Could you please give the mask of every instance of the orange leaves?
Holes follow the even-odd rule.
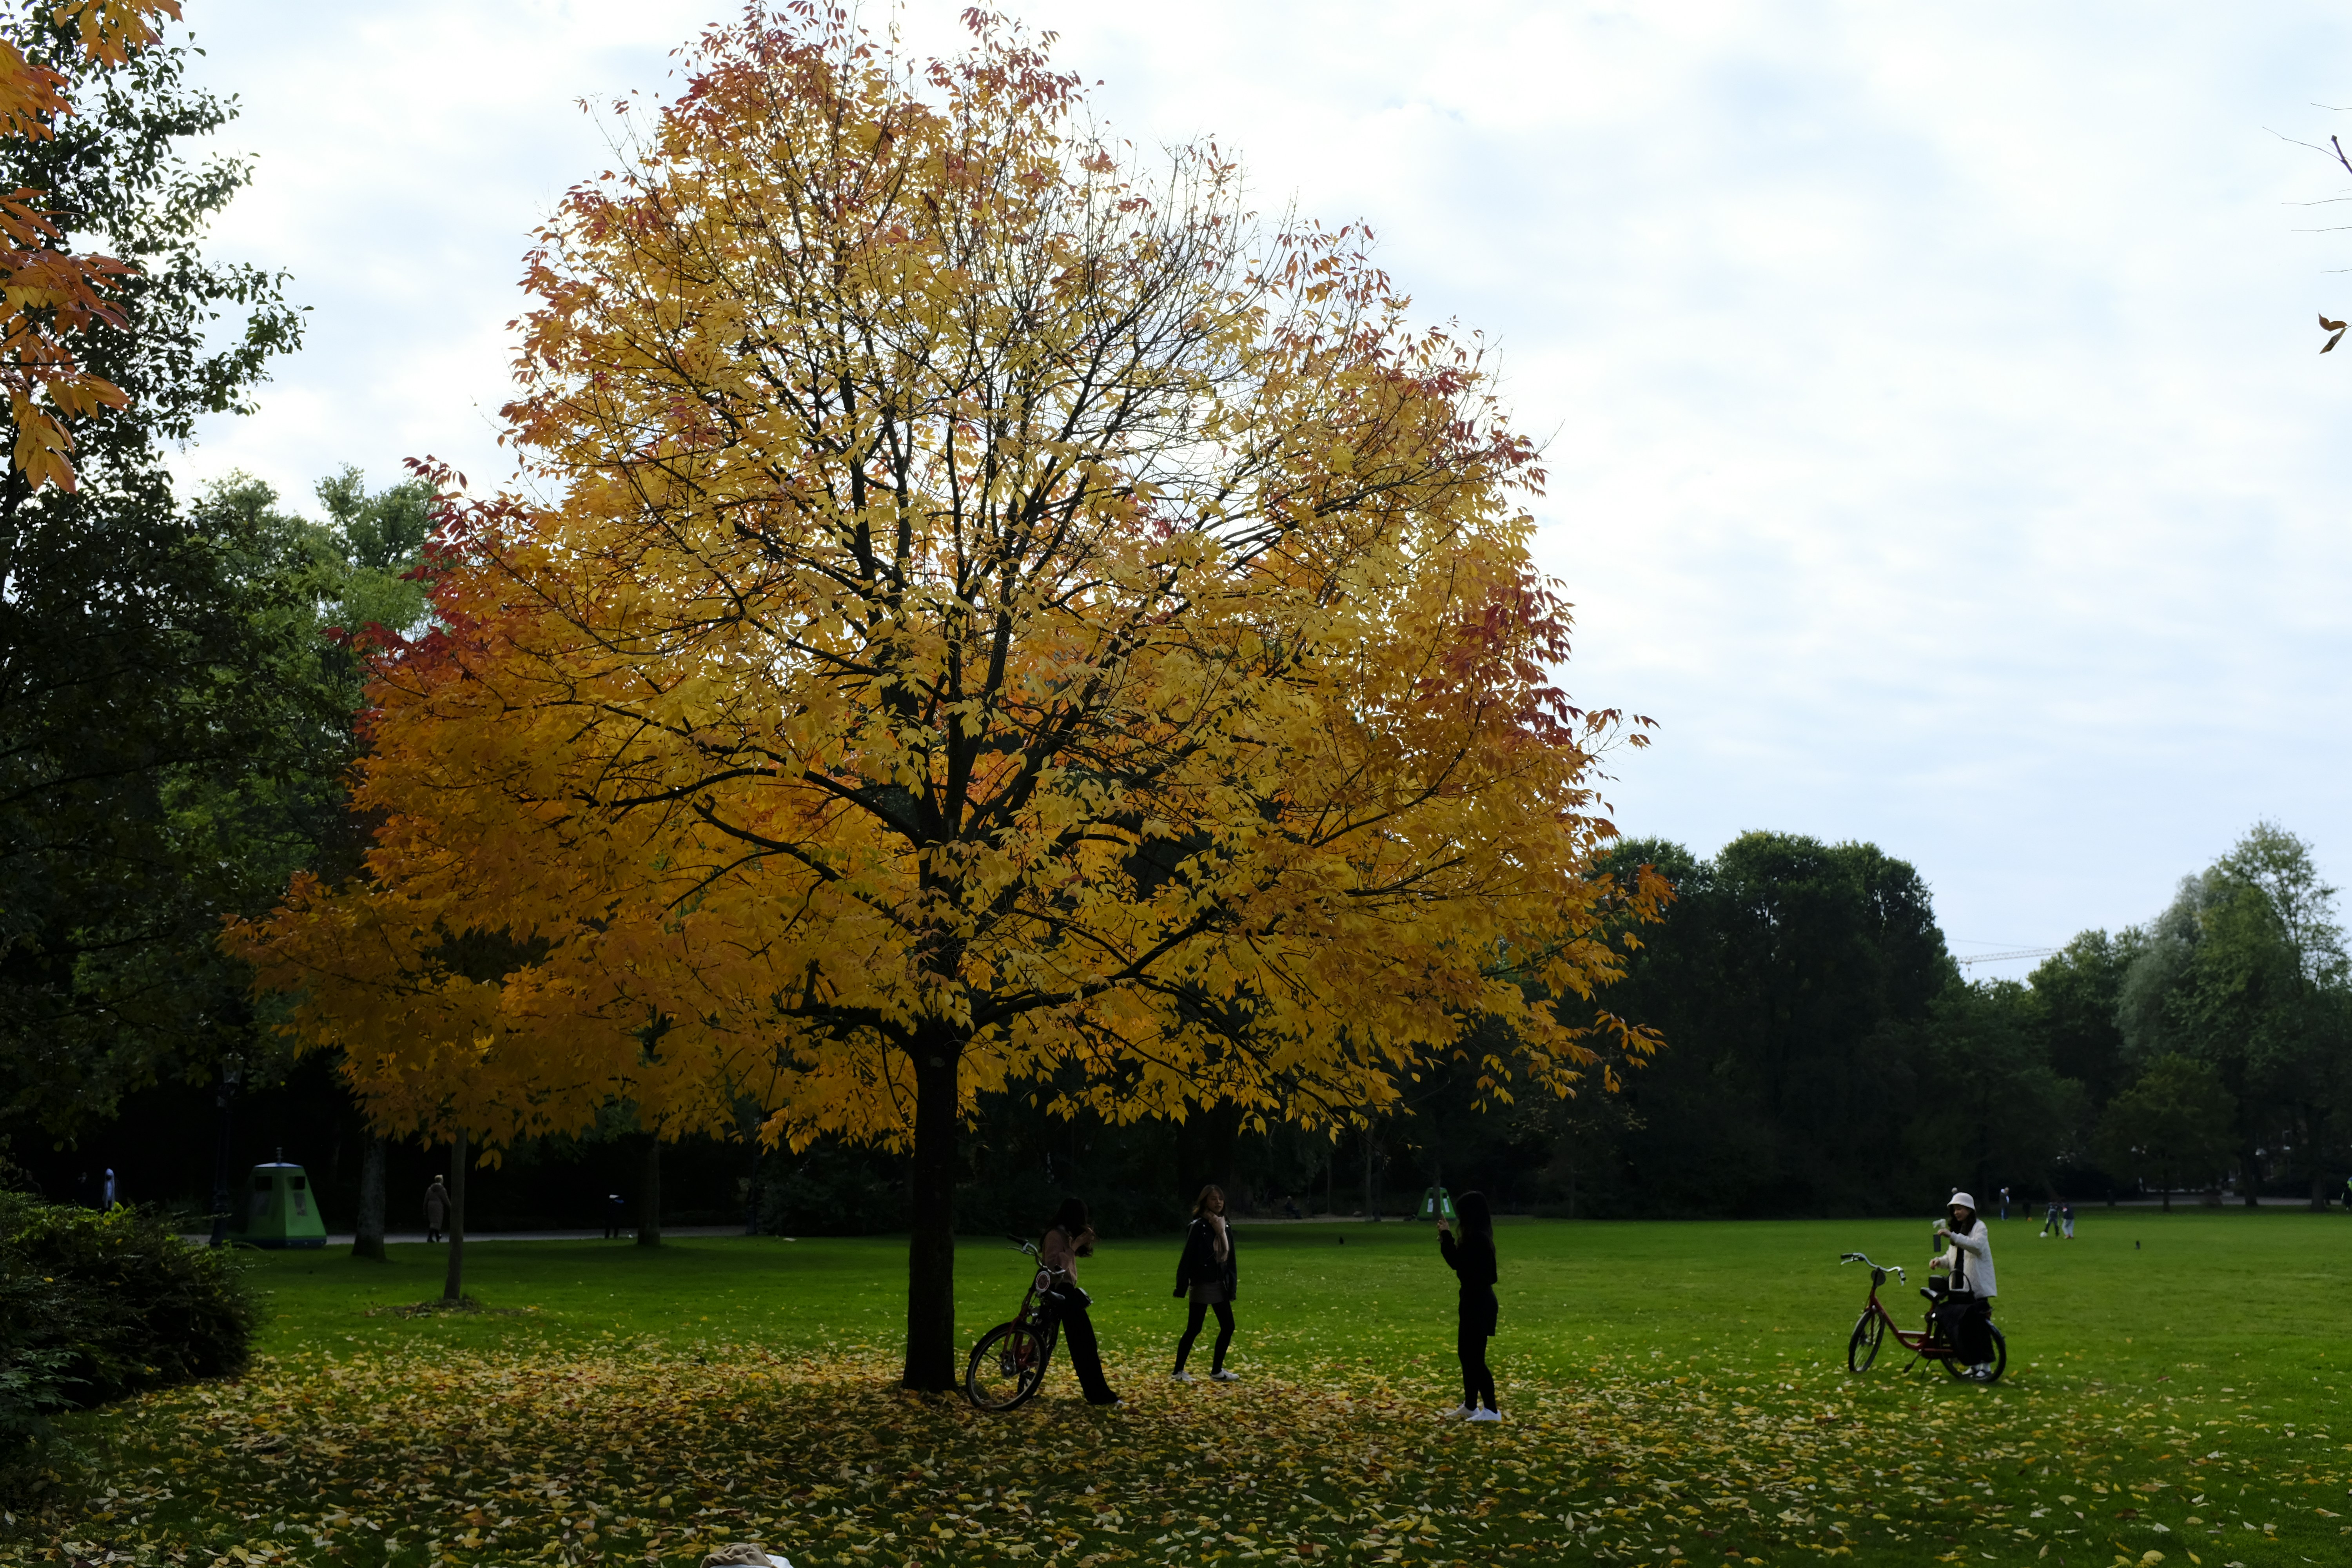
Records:
[[[129,400],[118,387],[79,369],[65,344],[68,336],[97,323],[120,324],[122,316],[105,298],[105,289],[131,269],[109,258],[72,256],[58,247],[63,237],[37,204],[41,193],[20,189],[0,200],[0,375],[16,429],[11,460],[36,489],[50,483],[70,490],[75,483],[65,422]],[[51,12],[52,23],[75,29],[83,62],[104,68],[119,66],[158,37],[153,19],[181,16],[178,0],[68,0]],[[55,117],[71,112],[67,76],[27,59],[13,44],[0,41],[0,134],[46,140]]]
[[[117,66],[126,63],[132,53],[158,40],[154,19],[164,16],[177,21],[183,13],[178,0],[66,0],[55,7],[51,19],[56,25],[71,26],[76,30],[84,58],[92,63]]]
[[[617,1097],[665,1129],[724,1128],[755,1099],[773,1137],[908,1136],[917,1044],[955,1064],[959,1092],[1059,1075],[1121,1120],[1219,1100],[1309,1124],[1356,1118],[1391,1099],[1391,1075],[1499,1016],[1517,1052],[1496,1070],[1564,1091],[1594,1055],[1545,1003],[1614,975],[1611,925],[1655,909],[1662,885],[1617,886],[1591,868],[1612,829],[1591,785],[1618,716],[1575,707],[1551,682],[1567,649],[1567,605],[1528,555],[1532,448],[1507,426],[1477,352],[1416,327],[1351,230],[1259,235],[1214,149],[1181,149],[1165,169],[1087,134],[1044,55],[986,23],[970,57],[906,72],[824,20],[714,31],[619,180],[575,188],[531,257],[509,436],[553,500],[484,503],[448,519],[434,592],[444,635],[382,657],[359,805],[383,820],[363,884],[299,889],[272,921],[234,933],[312,1042],[342,1045],[355,1085],[393,1126],[457,1116],[492,1141],[581,1122]]]

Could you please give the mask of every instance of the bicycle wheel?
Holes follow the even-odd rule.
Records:
[[[975,1347],[969,1361],[964,1384],[967,1397],[979,1409],[999,1411],[1013,1409],[1034,1395],[1041,1385],[1051,1350],[1050,1339],[1037,1328],[1022,1322],[1006,1322],[991,1331]]]
[[[2005,1337],[1997,1326],[1987,1321],[1983,1326],[1989,1337],[1992,1351],[1990,1375],[1983,1380],[1987,1384],[1998,1382],[2005,1372],[2007,1358]],[[1948,1373],[1956,1380],[1969,1379],[1969,1368],[1957,1354],[1943,1362]]]
[[[1850,1372],[1859,1373],[1866,1372],[1873,1363],[1883,1342],[1885,1326],[1885,1319],[1875,1311],[1865,1310],[1857,1321],[1847,1346],[1846,1358]]]

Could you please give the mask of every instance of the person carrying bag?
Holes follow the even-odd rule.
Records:
[[[1190,1299],[1188,1321],[1177,1350],[1171,1381],[1188,1384],[1195,1381],[1185,1366],[1209,1310],[1214,1310],[1220,1330],[1213,1345],[1212,1381],[1238,1382],[1238,1375],[1225,1368],[1225,1357],[1235,1329],[1231,1303],[1237,1297],[1237,1263],[1233,1233],[1225,1219],[1225,1198],[1219,1185],[1204,1185],[1197,1198],[1178,1270],[1174,1296]]]
[[[1979,1218],[1971,1194],[1955,1191],[1948,1205],[1948,1218],[1937,1224],[1933,1235],[1946,1244],[1947,1250],[1929,1264],[1931,1271],[1947,1273],[1947,1284],[1934,1309],[1938,1327],[1968,1370],[1961,1374],[1968,1381],[1990,1382],[1993,1349],[1989,1327],[1997,1284],[1990,1246],[1989,1227]]]

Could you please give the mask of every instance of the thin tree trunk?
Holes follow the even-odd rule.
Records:
[[[463,1299],[463,1255],[466,1229],[467,1169],[470,1160],[467,1134],[461,1129],[454,1134],[449,1181],[448,1249],[443,1301],[455,1304]]]
[[[357,1259],[385,1261],[385,1139],[373,1135],[366,1137],[362,1156],[352,1257]]]
[[[958,1044],[940,1033],[919,1038],[914,1054],[916,1083],[915,1147],[910,1183],[910,1226],[906,1358],[902,1376],[903,1386],[920,1391],[950,1391],[956,1386],[953,1311],[954,1268],[953,1205],[958,1131]]]
[[[2260,1173],[2258,1159],[2249,1148],[2242,1154],[2242,1172],[2243,1175],[2242,1205],[2251,1207],[2259,1206]]]
[[[635,1243],[640,1247],[655,1247],[662,1245],[661,1217],[662,1205],[660,1161],[661,1142],[657,1135],[649,1142],[643,1167],[639,1221]]]

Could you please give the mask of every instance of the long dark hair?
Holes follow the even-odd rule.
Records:
[[[1947,1201],[1947,1224],[1952,1234],[1966,1235],[1972,1233],[1979,1222],[1981,1217],[1974,1208],[1965,1205],[1958,1205]],[[1965,1223],[1954,1225],[1948,1220],[1948,1210],[1956,1205],[1966,1210],[1968,1217]]]
[[[1196,1219],[1205,1216],[1209,1212],[1209,1203],[1212,1196],[1223,1201],[1224,1195],[1220,1186],[1211,1183],[1202,1189],[1192,1208],[1192,1217]]]
[[[1487,1199],[1482,1192],[1473,1191],[1463,1194],[1455,1202],[1455,1213],[1465,1239],[1481,1242],[1489,1247],[1493,1246],[1493,1217]]]
[[[1048,1228],[1058,1228],[1064,1231],[1079,1256],[1089,1256],[1092,1247],[1080,1246],[1079,1238],[1089,1227],[1087,1209],[1082,1199],[1071,1194],[1063,1199]]]

